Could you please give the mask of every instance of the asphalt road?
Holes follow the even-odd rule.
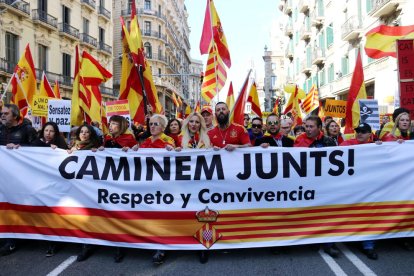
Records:
[[[18,250],[10,256],[0,257],[0,275],[80,275],[84,276],[89,275],[203,275],[322,275],[382,275],[386,276],[395,275],[414,275],[414,251],[405,251],[396,240],[379,241],[377,245],[379,256],[378,261],[370,260],[360,252],[360,243],[338,243],[341,254],[339,258],[333,259],[324,253],[315,245],[308,245],[280,248],[281,252],[277,255],[271,254],[269,248],[247,249],[232,250],[228,252],[218,251],[211,251],[209,262],[205,264],[199,263],[197,252],[187,251],[177,251],[169,252],[165,263],[159,266],[154,266],[151,261],[152,252],[148,250],[127,249],[125,260],[121,263],[114,263],[113,258],[115,250],[109,247],[97,247],[93,255],[84,262],[76,262],[75,258],[80,248],[78,244],[64,244],[55,256],[45,258],[46,242],[40,241],[22,240],[18,245]]]

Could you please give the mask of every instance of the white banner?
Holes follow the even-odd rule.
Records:
[[[411,161],[414,143],[409,141],[402,144],[391,142],[380,145],[373,144],[350,147],[337,147],[318,149],[296,148],[254,148],[238,149],[233,152],[206,150],[183,151],[179,153],[153,149],[140,149],[136,152],[123,152],[119,149],[107,149],[101,152],[77,151],[71,154],[59,149],[24,147],[12,151],[0,146],[2,161],[0,184],[0,237],[29,238],[145,248],[184,249],[260,247],[341,241],[351,241],[412,236],[414,216],[414,165]]]

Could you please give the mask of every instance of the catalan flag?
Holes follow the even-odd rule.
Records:
[[[217,47],[213,45],[210,50],[209,56],[207,62],[205,73],[201,89],[201,95],[208,104],[212,99],[218,94],[225,84],[227,77],[226,67],[225,67],[221,58],[217,51]]]
[[[306,96],[301,105],[302,110],[307,114],[311,113],[313,110],[319,107],[319,94],[315,84],[313,84],[309,92]]]
[[[247,101],[251,103],[251,108],[254,113],[259,117],[261,118],[262,116],[262,114],[259,100],[256,83],[254,82],[253,82],[252,86],[251,86]]]
[[[368,56],[374,59],[378,59],[380,58],[389,56],[396,57],[396,40],[401,39],[410,39],[414,38],[414,25],[404,26],[393,26],[381,25],[372,29],[366,33],[366,38],[365,51]]]
[[[200,42],[200,53],[204,54],[208,53],[210,48],[214,45],[216,45],[218,53],[221,57],[223,61],[229,69],[231,66],[231,61],[227,43],[226,38],[224,34],[221,22],[214,4],[213,0],[207,0],[206,12],[205,13],[202,36]]]
[[[34,65],[29,45],[28,43],[24,52],[15,68],[11,83],[12,87],[12,93],[11,102],[15,104],[19,107],[20,112],[24,115],[27,113],[27,107],[31,106],[33,100],[33,96],[36,91],[36,77]]]
[[[344,134],[350,134],[354,133],[354,129],[358,126],[360,118],[360,112],[359,99],[365,99],[367,98],[364,80],[364,74],[362,65],[362,61],[360,52],[358,52],[356,63],[352,78],[348,96],[347,100],[346,113],[346,122]]]
[[[81,108],[81,106],[80,102],[87,102],[87,99],[84,94],[80,92],[80,77],[79,73],[80,69],[80,56],[78,50],[78,46],[76,46],[75,51],[75,62],[74,77],[72,93],[71,106],[71,125],[76,126],[80,126],[84,120],[84,112]]]

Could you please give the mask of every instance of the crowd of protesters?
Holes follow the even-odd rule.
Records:
[[[265,118],[255,117],[251,120],[247,113],[244,117],[244,126],[230,122],[230,111],[226,103],[220,102],[216,104],[214,112],[210,106],[204,106],[199,113],[195,112],[191,114],[183,121],[179,119],[168,120],[163,114],[147,114],[147,127],[131,125],[130,129],[128,122],[124,117],[116,115],[110,118],[108,128],[110,133],[103,135],[98,123],[86,124],[73,128],[66,138],[55,123],[51,122],[46,123],[39,132],[31,126],[30,121],[23,119],[17,106],[13,104],[5,104],[1,106],[0,137],[0,144],[9,149],[17,149],[21,146],[47,147],[65,149],[70,154],[78,150],[102,151],[106,148],[118,148],[125,152],[131,150],[136,151],[140,148],[164,148],[169,151],[180,151],[184,149],[208,149],[233,151],[239,148],[254,146],[259,146],[264,148],[273,147],[303,147],[312,148],[329,147],[375,143],[379,144],[383,141],[396,141],[401,143],[405,140],[413,139],[412,127],[408,110],[403,108],[396,109],[393,114],[392,121],[388,122],[389,117],[384,117],[384,121],[379,131],[373,133],[370,125],[363,123],[355,128],[355,137],[347,140],[341,130],[342,122],[336,121],[330,117],[320,118],[314,115],[307,116],[301,125],[293,126],[293,120],[288,116],[281,117],[276,114],[270,114]],[[368,258],[376,260],[378,256],[373,241],[364,241],[361,248]],[[0,249],[0,255],[7,255],[13,253],[16,249],[16,241],[12,239],[5,239]],[[84,261],[93,253],[94,245],[83,244],[77,260]],[[338,257],[339,252],[334,243],[327,243],[322,245],[323,250],[332,257]],[[163,263],[167,253],[162,250],[158,250],[153,254],[153,264],[159,264]],[[56,253],[57,243],[49,242],[46,256],[51,257]],[[120,262],[124,257],[124,251],[120,248],[116,248],[115,261]],[[199,253],[200,262],[204,263],[208,262],[208,251],[204,250]],[[408,239],[403,239],[403,245],[408,250],[414,250]]]

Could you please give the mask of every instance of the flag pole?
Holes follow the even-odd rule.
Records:
[[[4,99],[10,85],[12,80],[15,75],[15,73],[13,73],[6,87],[0,100],[3,101],[3,99]]]

